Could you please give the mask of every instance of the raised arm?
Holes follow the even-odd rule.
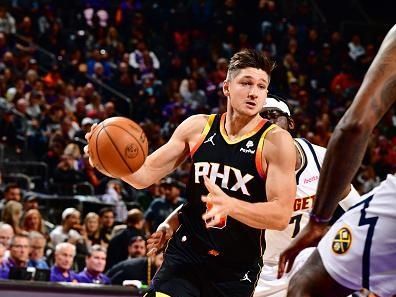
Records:
[[[352,104],[337,126],[330,140],[320,176],[316,199],[310,221],[289,246],[280,256],[278,276],[282,276],[285,270],[290,271],[295,258],[302,249],[311,246],[316,246],[327,230],[327,222],[332,216],[338,204],[345,194],[347,188],[360,165],[367,147],[369,136],[379,121],[395,101],[396,97],[396,25],[387,34],[375,58],[365,76],[362,84]]]
[[[170,140],[164,145],[148,156],[141,168],[132,174],[121,177],[118,177],[138,189],[145,188],[159,180],[170,173],[181,163],[186,159],[190,152],[190,148],[194,146],[198,141],[205,126],[208,119],[208,115],[196,115],[188,118],[177,127]],[[96,128],[96,124],[92,127],[90,132],[86,134],[85,138],[89,142],[92,132]],[[87,145],[83,150],[89,154],[88,147]]]
[[[161,147],[148,156],[140,169],[133,174],[122,177],[123,180],[138,189],[145,188],[169,174],[186,159],[190,152],[190,147],[194,145],[198,140],[204,128],[208,118],[208,115],[196,115],[190,117],[180,124],[176,129],[169,141]]]
[[[365,76],[362,84],[352,104],[337,126],[329,143],[326,156],[322,168],[317,194],[317,198],[312,212],[319,217],[326,219],[331,217],[338,203],[342,198],[342,193],[349,185],[360,165],[367,147],[369,137],[374,128],[382,117],[395,101],[396,97],[396,25],[388,33],[383,42],[379,51]]]

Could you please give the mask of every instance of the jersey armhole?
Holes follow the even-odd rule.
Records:
[[[260,138],[259,141],[257,148],[255,159],[256,167],[257,171],[262,179],[266,178],[266,174],[263,169],[262,155],[264,146],[264,140],[269,131],[275,128],[276,126],[275,124],[271,124],[263,133]]]
[[[214,121],[216,114],[210,114],[207,122],[202,132],[198,141],[190,152],[190,157],[192,158],[194,154],[198,149],[203,142],[210,130]]]

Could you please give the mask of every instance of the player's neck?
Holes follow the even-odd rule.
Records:
[[[259,123],[262,119],[258,114],[256,116],[252,117],[242,116],[238,114],[230,112],[227,112],[225,122],[225,130],[228,136],[231,140],[238,138],[248,133],[254,129]]]

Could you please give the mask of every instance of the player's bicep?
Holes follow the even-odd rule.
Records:
[[[265,159],[267,163],[267,169],[266,192],[268,201],[278,200],[284,207],[289,207],[291,209],[296,193],[295,167],[296,157],[295,148],[290,134],[285,131],[278,131],[272,134],[270,140],[264,149]]]

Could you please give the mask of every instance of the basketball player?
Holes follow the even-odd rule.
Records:
[[[350,208],[330,229],[320,242],[318,248],[299,271],[291,279],[287,296],[345,296],[361,288],[365,288],[382,297],[396,295],[396,235],[395,231],[396,217],[395,209],[396,185],[396,175],[388,175],[385,181],[372,191],[364,196],[364,200]],[[285,264],[289,261],[288,270],[292,264],[296,254],[306,247],[316,245],[326,230],[326,224],[331,218],[343,191],[349,184],[362,161],[371,133],[378,122],[394,103],[396,98],[396,25],[388,33],[366,75],[353,103],[337,126],[330,141],[321,174],[316,199],[309,223],[280,258],[280,275],[284,272]]]
[[[273,63],[260,53],[252,50],[244,50],[235,54],[231,59],[223,90],[227,99],[227,112],[219,115],[196,115],[188,118],[176,129],[169,142],[147,157],[142,167],[133,174],[123,177],[124,181],[139,189],[147,187],[170,173],[189,156],[192,160],[192,169],[187,190],[187,203],[178,209],[157,230],[148,242],[148,248],[158,250],[163,247],[166,239],[173,235],[167,244],[163,264],[152,281],[151,290],[148,296],[239,296],[244,297],[252,295],[261,269],[263,252],[265,248],[264,229],[274,229],[281,230],[287,227],[291,216],[296,188],[294,171],[295,159],[293,140],[288,132],[263,119],[259,114],[267,95]]]
[[[255,297],[272,296],[286,296],[289,276],[286,276],[279,280],[277,278],[277,272],[279,257],[282,251],[287,247],[300,231],[309,221],[309,213],[312,209],[318,183],[321,166],[325,155],[326,149],[322,147],[312,144],[304,138],[294,138],[295,145],[296,161],[295,169],[296,173],[297,191],[294,206],[293,214],[287,228],[283,231],[271,230],[266,230],[266,237],[267,247],[263,256],[264,264],[254,295]],[[294,122],[288,106],[284,100],[277,96],[272,96],[267,98],[261,114],[262,117],[271,121],[271,122],[288,131],[294,130]],[[340,202],[341,208],[339,212],[343,212],[360,200],[360,196],[352,186],[348,191],[347,196]],[[309,255],[309,251],[306,251],[304,257],[300,257],[298,262],[293,268],[293,273]]]

